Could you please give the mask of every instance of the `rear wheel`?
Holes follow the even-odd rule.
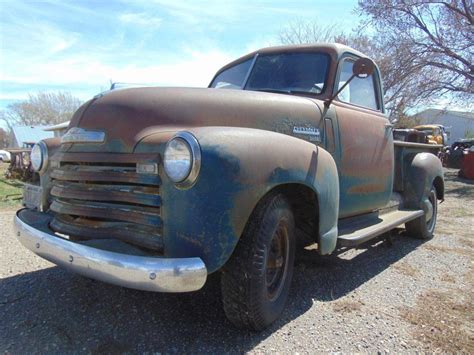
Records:
[[[284,196],[279,193],[268,197],[258,205],[253,213],[243,234],[231,258],[223,269],[221,282],[224,310],[229,320],[238,327],[256,330],[262,330],[278,318],[284,308],[290,287],[293,271],[295,243],[294,218],[290,207]]]
[[[412,237],[423,239],[431,239],[433,235],[436,224],[437,218],[437,195],[436,190],[433,185],[427,197],[426,209],[424,215],[412,221],[406,223],[406,229],[408,234]]]

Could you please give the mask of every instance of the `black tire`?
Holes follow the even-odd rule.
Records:
[[[431,206],[432,212],[431,216],[426,214],[412,221],[406,223],[405,227],[409,236],[420,239],[431,239],[433,236],[436,224],[437,218],[437,195],[436,190],[434,186],[432,186],[428,195],[428,201]]]
[[[289,204],[282,194],[272,194],[259,203],[252,215],[232,256],[222,270],[221,285],[224,310],[227,317],[235,326],[258,331],[264,329],[277,319],[283,311],[288,295],[293,274],[295,246],[295,231],[293,214]]]

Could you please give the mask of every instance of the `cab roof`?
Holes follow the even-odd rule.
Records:
[[[267,47],[254,51],[235,60],[218,70],[219,73],[226,69],[246,60],[253,58],[257,54],[271,54],[278,53],[301,52],[324,52],[330,54],[333,59],[338,60],[344,53],[350,53],[360,57],[367,57],[366,55],[348,46],[337,43],[314,43],[310,44],[288,45]]]
[[[414,127],[414,129],[431,128],[438,128],[443,127],[443,125],[437,124],[426,124],[424,125],[418,125]]]

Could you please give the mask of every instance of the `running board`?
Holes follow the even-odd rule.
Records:
[[[339,231],[338,240],[339,246],[352,247],[356,246],[391,230],[400,225],[415,219],[421,216],[424,214],[423,210],[414,210],[409,211],[405,210],[398,210],[381,215],[371,214],[364,217],[357,217],[345,220],[341,220],[338,227]]]

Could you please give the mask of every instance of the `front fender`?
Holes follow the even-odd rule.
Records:
[[[209,271],[212,272],[222,267],[231,255],[254,208],[264,195],[277,186],[292,183],[305,185],[315,192],[320,206],[319,227],[320,247],[323,254],[330,253],[335,247],[337,235],[337,223],[339,203],[339,184],[336,166],[330,154],[311,143],[294,137],[269,131],[245,128],[221,127],[204,127],[186,129],[200,141],[202,159],[199,177],[193,187],[186,190],[178,189],[162,174],[163,184],[161,192],[163,203],[162,211],[165,252],[168,256],[179,257],[199,256],[203,259]],[[171,134],[157,133],[159,136],[168,138]],[[149,136],[148,141],[154,141]]]

